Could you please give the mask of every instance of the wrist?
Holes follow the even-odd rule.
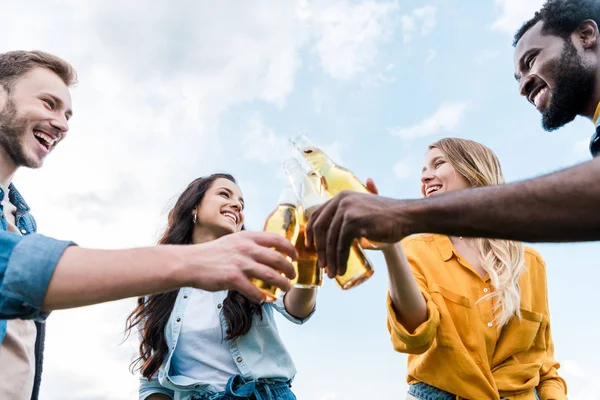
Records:
[[[419,200],[398,200],[393,210],[394,221],[397,221],[394,225],[395,232],[394,232],[393,236],[398,241],[413,234],[425,232],[425,224],[427,215],[425,199]]]
[[[160,266],[165,272],[165,280],[172,288],[178,288],[192,286],[193,282],[193,278],[191,262],[192,257],[188,256],[188,252],[197,245],[192,246],[180,245],[161,245],[156,248],[161,253],[157,256],[163,261]],[[201,259],[202,257],[198,254],[193,257],[193,259]]]

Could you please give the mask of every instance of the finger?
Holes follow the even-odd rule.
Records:
[[[333,278],[338,275],[343,275],[345,272],[345,267],[343,270],[339,268],[340,266],[336,259],[337,253],[337,247],[339,239],[339,234],[344,220],[343,213],[339,212],[338,211],[329,225],[326,240],[327,271],[329,278]]]
[[[241,293],[245,296],[251,301],[258,303],[263,303],[266,297],[259,289],[252,284],[248,277],[244,276],[233,283],[234,289]]]
[[[371,178],[368,178],[366,182],[366,184],[367,190],[373,194],[374,194],[378,195],[379,193],[378,189],[374,182]]]
[[[337,246],[335,250],[336,256],[336,263],[338,271],[338,274],[343,275],[346,271],[350,252],[350,248],[354,241],[357,237],[356,232],[353,231],[351,224],[344,221],[341,226],[338,236]]]
[[[283,237],[277,234],[269,232],[248,232],[246,235],[258,245],[267,248],[273,248],[282,253],[290,257],[294,260],[297,258],[297,252],[295,248],[290,241]]]
[[[336,204],[337,200],[331,200],[326,203],[320,211],[319,216],[314,220],[314,223],[311,227],[313,241],[315,250],[317,254],[319,267],[324,268],[327,266],[327,243],[326,243],[330,222],[335,214]]]
[[[335,208],[335,204],[338,200],[335,197],[327,202],[318,209],[311,213],[310,218],[306,227],[306,235],[311,239],[307,239],[310,248],[314,248],[317,253],[319,267],[324,268],[327,266],[327,261],[326,246],[327,232],[332,214]]]
[[[320,206],[311,210],[307,224],[305,228],[305,245],[307,248],[314,249],[314,234],[313,227],[315,222],[319,217],[320,214],[324,207],[324,205]]]
[[[253,262],[248,265],[246,269],[248,275],[252,278],[257,278],[269,285],[279,287],[283,292],[288,292],[291,288],[291,284],[289,280],[272,268],[259,262]]]
[[[281,253],[270,248],[261,247],[257,247],[256,250],[250,252],[250,255],[254,262],[261,264],[274,270],[275,274],[281,277],[280,273],[285,274],[290,279],[296,278],[296,272],[291,262]]]

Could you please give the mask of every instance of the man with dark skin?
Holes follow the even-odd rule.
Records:
[[[308,243],[315,243],[321,267],[327,266],[328,277],[345,274],[350,245],[355,238],[365,237],[372,241],[394,243],[411,234],[425,232],[459,236],[496,238],[534,242],[570,242],[595,241],[600,239],[600,180],[600,157],[575,166],[536,178],[506,185],[461,190],[417,200],[399,200],[368,194],[343,192],[312,213],[306,230]],[[515,35],[514,66],[520,93],[542,114],[542,126],[549,131],[559,128],[581,115],[593,121],[597,130],[590,143],[592,155],[600,154],[600,128],[597,122],[600,98],[600,2],[596,0],[549,0],[535,16],[524,24]],[[374,194],[376,190],[372,180],[367,180],[367,186]]]

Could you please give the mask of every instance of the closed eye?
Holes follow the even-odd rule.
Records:
[[[53,100],[49,99],[44,99],[42,100],[50,109],[54,109],[55,108],[55,104]]]

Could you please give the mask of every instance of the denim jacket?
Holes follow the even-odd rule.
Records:
[[[24,319],[35,319],[37,333],[35,346],[36,368],[32,400],[38,399],[42,368],[45,331],[45,320],[49,313],[41,312],[41,306],[51,277],[58,261],[65,249],[74,243],[56,240],[35,234],[37,227],[33,216],[29,213],[30,209],[12,183],[9,187],[9,200],[16,208],[16,225],[23,236],[6,231],[7,225],[2,204],[0,204],[0,346],[6,334],[7,324],[7,319],[19,318]],[[0,202],[4,200],[5,191],[0,187]]]
[[[262,321],[259,315],[253,315],[252,327],[248,333],[228,342],[231,357],[235,362],[242,377],[247,380],[257,380],[261,378],[271,378],[285,382],[292,380],[296,372],[294,364],[279,335],[274,318],[274,309],[280,313],[289,320],[297,324],[302,324],[312,316],[315,308],[306,319],[299,319],[286,312],[282,295],[278,300],[272,303],[265,303],[262,308]],[[154,393],[161,393],[177,400],[184,398],[192,392],[210,392],[215,391],[213,386],[204,384],[186,376],[172,374],[178,368],[173,368],[172,359],[177,343],[188,299],[193,289],[188,287],[179,290],[173,310],[165,327],[165,338],[170,349],[158,372],[149,382],[147,378],[140,377],[139,399],[143,400]],[[227,295],[227,290],[213,293],[214,308],[206,312],[217,312],[224,332],[228,329],[222,311],[223,301]]]

